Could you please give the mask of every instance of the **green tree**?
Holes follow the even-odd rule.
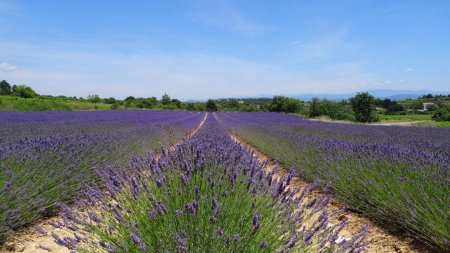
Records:
[[[178,108],[181,108],[181,101],[177,99],[172,99],[171,102],[173,104]]]
[[[12,92],[13,95],[18,96],[24,98],[32,98],[36,96],[37,96],[37,94],[31,87],[24,85],[13,85]]]
[[[6,81],[4,80],[3,79],[0,83],[0,95],[11,95],[12,93],[11,85]]]
[[[144,108],[149,109],[151,109],[155,107],[158,102],[156,97],[151,97],[143,100],[143,104]]]
[[[436,111],[440,108],[435,104],[431,104],[427,106],[427,110],[431,112]]]
[[[300,112],[303,108],[303,104],[300,100],[292,98],[288,98],[287,104],[287,108],[286,112],[295,113],[296,113]]]
[[[443,108],[439,109],[433,113],[432,119],[438,121],[450,121],[450,113],[446,108]]]
[[[171,103],[171,99],[169,95],[165,93],[162,97],[161,102],[161,104],[165,105],[169,105]]]
[[[206,107],[207,111],[217,111],[218,109],[217,105],[215,101],[211,99],[209,99],[206,104]]]
[[[112,104],[111,105],[111,110],[115,110],[119,109],[119,104],[118,103],[114,103]]]
[[[319,105],[320,101],[319,98],[315,97],[313,97],[310,103],[309,112],[309,117],[316,117],[321,116],[321,113],[319,109]]]
[[[300,111],[303,107],[303,103],[300,100],[283,96],[274,96],[271,103],[269,107],[271,111],[280,112],[285,112],[296,113]]]
[[[411,105],[411,109],[418,110],[423,109],[423,103],[419,101],[414,101]]]
[[[88,95],[88,101],[92,103],[100,103],[101,101],[101,97],[100,99],[99,95],[95,94],[93,95]]]
[[[276,112],[287,112],[288,102],[288,97],[282,96],[274,96],[271,103],[270,110]]]
[[[352,106],[352,108],[355,113],[355,117],[356,121],[363,122],[371,122],[378,121],[378,118],[375,109],[375,98],[367,92],[362,92],[364,93],[357,93],[354,97],[350,98],[350,102]]]
[[[228,99],[230,100],[226,101],[225,106],[226,110],[235,111],[240,111],[241,107],[241,105],[237,99]]]
[[[129,96],[124,99],[124,104],[126,108],[134,108],[135,106],[135,99],[136,101],[135,97],[131,96]]]
[[[103,99],[104,103],[109,104],[115,104],[116,103],[116,99],[114,97],[111,97]]]

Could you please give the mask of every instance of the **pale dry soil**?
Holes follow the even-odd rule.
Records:
[[[316,118],[309,118],[305,120],[318,121],[327,122],[331,123],[350,124],[372,125],[391,126],[403,126],[407,127],[414,126],[435,126],[436,122],[432,120],[386,120],[378,122],[372,123],[359,123],[350,121],[340,120],[334,120],[330,118],[326,117],[320,117]]]

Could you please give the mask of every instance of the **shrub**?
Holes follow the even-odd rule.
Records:
[[[111,105],[111,110],[117,110],[119,108],[119,104],[118,103],[114,103],[112,104]]]
[[[442,109],[439,109],[433,113],[432,119],[438,121],[450,121],[450,111],[444,108],[440,108]]]
[[[12,89],[13,94],[22,98],[32,98],[38,95],[36,93],[31,87],[24,85],[14,85]]]
[[[338,102],[325,99],[321,100],[317,98],[313,98],[310,104],[309,113],[309,117],[327,116],[333,119],[338,120],[347,120],[354,121],[355,119],[354,113],[351,107],[347,102],[343,101],[338,101]]]
[[[269,109],[270,111],[279,112],[283,112],[298,113],[303,108],[303,104],[300,100],[283,96],[274,96],[270,105],[269,104]]]

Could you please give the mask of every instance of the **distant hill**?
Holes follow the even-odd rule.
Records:
[[[442,94],[446,95],[450,94],[450,91],[442,91],[420,90],[397,90],[381,89],[376,90],[365,90],[372,95],[377,98],[383,98],[381,99],[387,98],[392,100],[396,100],[415,99],[422,95],[431,94],[435,95]],[[310,101],[313,97],[324,98],[328,99],[335,100],[347,99],[354,96],[357,92],[351,93],[343,93],[339,94],[327,93],[317,93],[295,94],[286,94],[290,97],[295,97],[305,101]]]
[[[216,100],[223,101],[230,99],[234,99],[241,100],[248,104],[253,105],[261,105],[269,103],[274,95],[281,95],[289,97],[297,98],[303,101],[310,101],[312,98],[317,97],[321,99],[326,98],[326,99],[335,100],[349,99],[349,98],[354,96],[357,92],[351,93],[301,93],[279,94],[265,94],[257,96],[249,97],[221,98]],[[416,99],[420,96],[427,95],[427,94],[438,95],[442,94],[446,95],[450,94],[450,91],[443,91],[421,90],[401,90],[379,89],[373,90],[366,90],[361,92],[368,92],[375,97],[383,99],[386,98],[393,100],[397,100]],[[184,102],[206,102],[206,99],[189,99]]]

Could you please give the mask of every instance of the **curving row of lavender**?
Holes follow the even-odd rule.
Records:
[[[107,190],[101,190],[95,187],[85,189],[83,197],[78,202],[76,208],[72,209],[63,204],[61,216],[66,227],[74,231],[75,237],[71,238],[51,234],[57,243],[80,252],[354,252],[361,252],[366,244],[364,239],[367,228],[362,228],[361,232],[348,240],[337,241],[340,232],[347,223],[345,219],[333,225],[327,222],[330,214],[323,208],[331,202],[330,196],[306,201],[305,197],[315,186],[299,188],[289,184],[295,172],[286,175],[278,181],[274,179],[275,170],[269,174],[264,173],[264,164],[259,163],[252,153],[233,141],[217,123],[213,116],[209,116],[204,125],[193,137],[184,141],[168,153],[163,152],[160,158],[156,159],[151,155],[145,158],[135,159],[125,168],[112,167],[98,174]],[[47,233],[40,228],[35,228],[42,233]]]
[[[329,123],[305,120],[293,115],[273,113],[215,113],[219,120],[226,128],[263,152],[298,171],[308,180],[319,178],[326,182],[331,182],[334,194],[345,204],[356,210],[361,211],[379,221],[397,224],[420,240],[427,242],[443,250],[450,250],[450,174],[449,170],[450,160],[450,129],[414,127],[395,127]]]
[[[197,126],[203,118],[205,114],[198,113],[157,111],[104,111],[100,112],[0,112],[0,242],[8,232],[55,212],[58,202],[70,203],[84,186],[94,184],[99,181],[95,176],[94,171],[103,169],[106,165],[117,164],[123,164],[133,156],[152,152],[162,147],[172,145],[185,136]]]

